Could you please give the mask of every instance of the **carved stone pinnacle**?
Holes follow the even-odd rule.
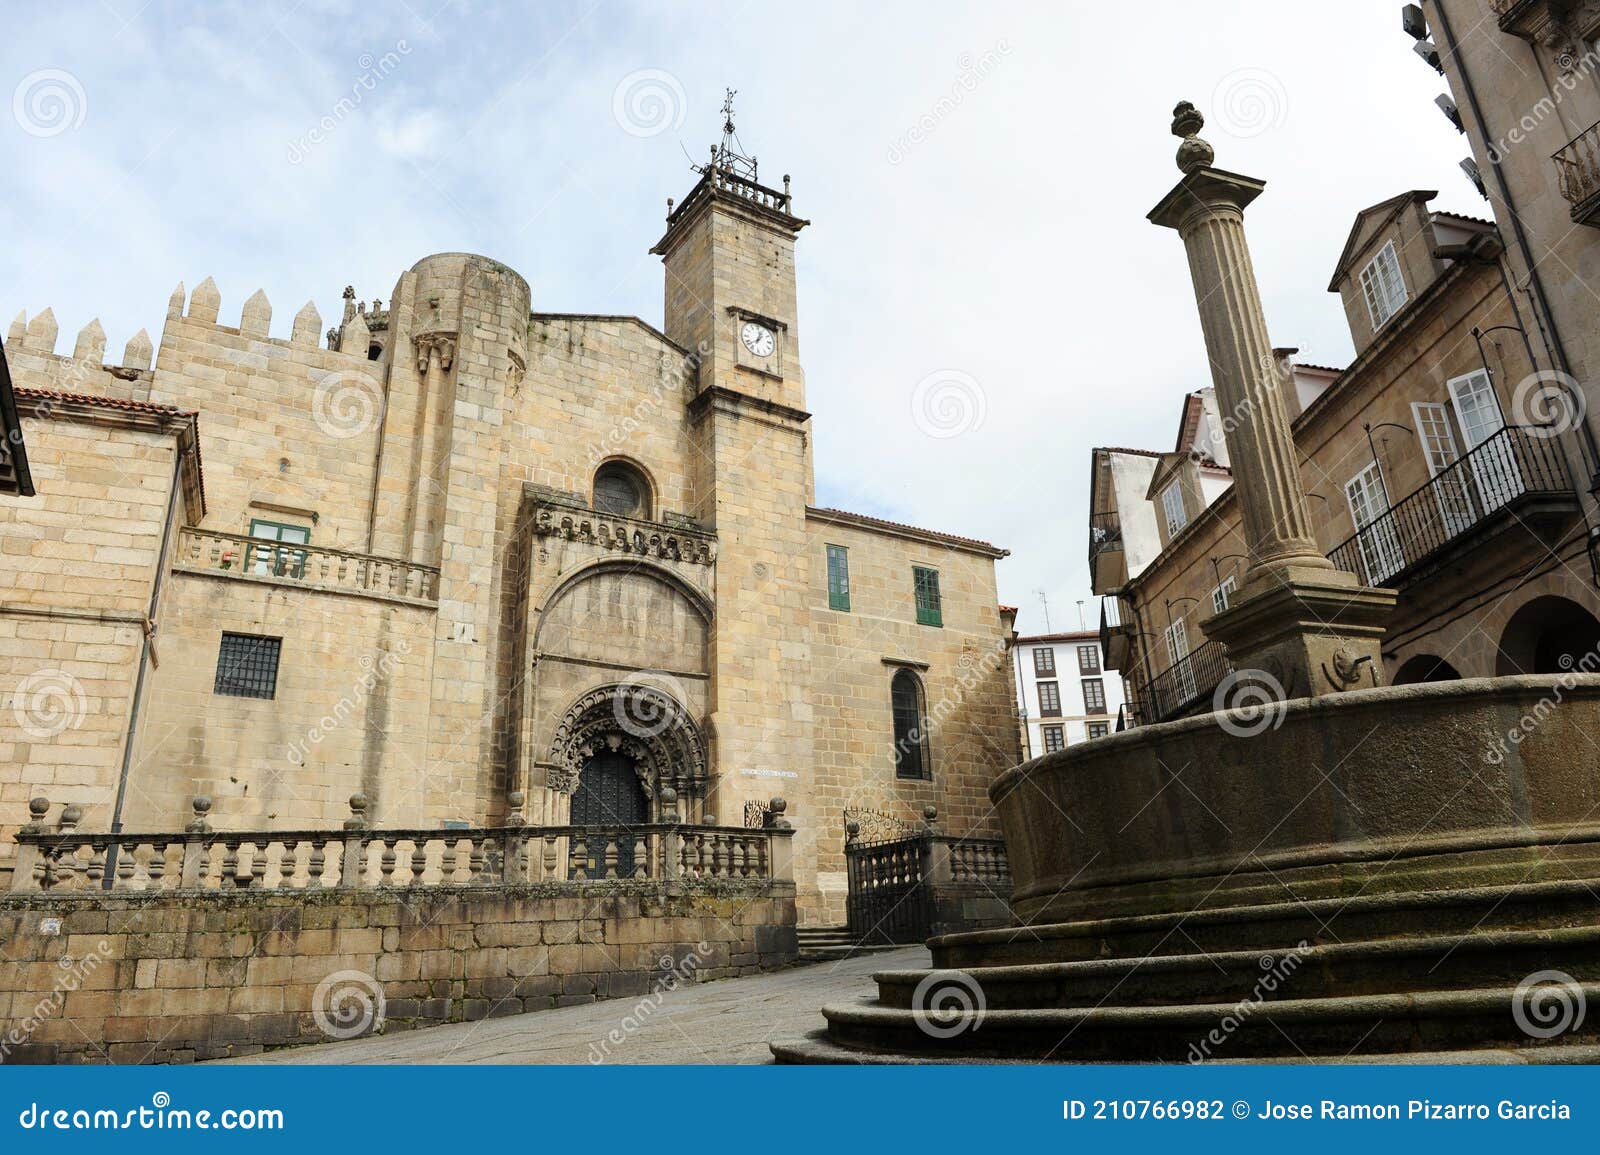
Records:
[[[1202,168],[1210,167],[1215,158],[1214,149],[1197,135],[1204,125],[1204,118],[1191,102],[1182,101],[1174,109],[1171,131],[1174,135],[1183,138],[1177,153],[1177,164],[1181,171],[1187,174]]]

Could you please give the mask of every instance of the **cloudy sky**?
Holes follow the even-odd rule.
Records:
[[[1085,509],[1091,445],[1171,447],[1182,393],[1210,382],[1180,240],[1143,218],[1177,178],[1168,123],[1177,99],[1198,103],[1221,166],[1269,181],[1248,223],[1274,341],[1320,363],[1344,364],[1351,343],[1328,276],[1357,210],[1410,187],[1440,189],[1435,206],[1486,216],[1486,208],[1456,167],[1468,148],[1431,102],[1445,84],[1413,54],[1393,0],[1287,5],[1278,0],[1150,0],[1135,19],[1125,3],[631,4],[608,0],[516,6],[469,0],[204,4],[103,0],[10,6],[0,53],[0,88],[13,93],[12,117],[0,120],[10,186],[0,205],[0,311],[55,309],[64,352],[83,323],[100,316],[114,355],[140,326],[157,338],[171,288],[215,276],[227,324],[257,287],[273,301],[276,337],[308,296],[331,319],[344,285],[386,300],[399,274],[426,253],[471,249],[505,261],[531,282],[536,310],[632,313],[660,324],[663,274],[647,250],[660,234],[666,199],[691,187],[689,167],[717,137],[723,88],[736,87],[739,135],[770,181],[791,172],[798,213],[814,221],[798,245],[802,350],[817,435],[818,502],[991,540],[1014,551],[1000,567],[1002,599],[1023,607],[1022,628],[1043,630],[1042,591],[1056,629],[1074,627],[1087,591]]]

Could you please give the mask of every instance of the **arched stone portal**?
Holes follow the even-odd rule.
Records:
[[[1584,607],[1564,597],[1547,595],[1534,598],[1518,609],[1508,621],[1499,643],[1496,670],[1498,677],[1525,674],[1557,674],[1569,671],[1595,672],[1600,666],[1600,622]]]
[[[698,816],[707,788],[707,759],[704,738],[664,675],[643,675],[632,681],[598,687],[587,692],[569,707],[555,733],[545,764],[545,822],[556,824],[589,820],[595,807],[616,809],[619,818],[597,817],[599,823],[658,820],[660,791],[670,786],[686,804],[683,816]],[[618,785],[617,776],[621,769],[631,770],[644,808],[638,819],[621,818],[623,808],[632,813],[633,802]]]

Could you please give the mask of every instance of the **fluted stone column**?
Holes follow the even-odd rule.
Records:
[[[1172,132],[1183,139],[1177,158],[1183,179],[1148,216],[1153,223],[1177,230],[1185,243],[1223,425],[1250,560],[1237,603],[1204,624],[1207,635],[1222,641],[1236,669],[1262,672],[1279,682],[1288,696],[1307,696],[1381,683],[1381,637],[1396,595],[1391,591],[1361,586],[1355,574],[1336,569],[1316,545],[1284,397],[1286,368],[1274,354],[1244,232],[1243,210],[1264,190],[1264,182],[1211,167],[1214,150],[1197,136],[1204,119],[1186,101],[1175,109]]]

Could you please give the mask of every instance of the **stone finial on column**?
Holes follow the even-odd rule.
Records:
[[[213,802],[210,796],[202,794],[192,797],[191,802],[192,817],[185,830],[190,833],[200,834],[211,833],[211,828],[207,821],[207,815],[212,808]]]
[[[51,804],[46,796],[38,796],[31,799],[28,804],[30,821],[22,828],[22,832],[32,834],[41,833]]]
[[[1216,157],[1212,146],[1197,135],[1204,126],[1204,118],[1192,103],[1183,100],[1175,107],[1171,130],[1174,135],[1182,138],[1176,157],[1178,168],[1186,174],[1201,168],[1210,167]]]
[[[364,830],[368,828],[367,811],[370,804],[366,794],[358,792],[349,797],[349,806],[352,812],[352,818],[345,820],[343,825],[345,830]]]
[[[59,819],[57,828],[59,833],[67,834],[75,831],[82,819],[84,809],[76,803],[65,806]]]
[[[845,823],[846,837],[846,844],[851,845],[859,843],[860,839],[860,823],[855,820],[850,820]]]
[[[781,796],[774,796],[769,802],[766,823],[768,827],[778,829],[792,829],[792,825],[786,817],[787,801]]]
[[[924,833],[938,833],[937,819],[938,811],[936,806],[930,804],[924,806],[922,811],[923,829]]]
[[[515,790],[508,793],[507,802],[509,809],[504,822],[506,827],[519,827],[526,824],[523,808],[525,803],[525,794],[519,790]]]

